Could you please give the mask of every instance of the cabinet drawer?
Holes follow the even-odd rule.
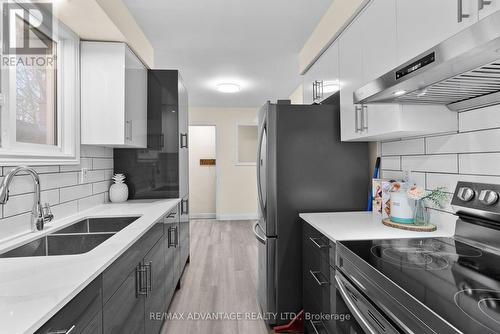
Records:
[[[55,332],[60,332],[64,333],[72,328],[71,334],[78,334],[83,333],[86,328],[96,315],[101,316],[102,297],[101,290],[101,276],[99,276],[84,289],[36,332],[38,334],[45,334]]]
[[[127,277],[136,267],[142,260],[146,254],[156,243],[159,239],[163,237],[163,219],[159,219],[161,220],[156,224],[123,254],[109,267],[104,271],[102,279],[103,289],[103,300],[105,304],[116,291]]]
[[[331,267],[335,265],[335,243],[329,239],[309,224],[303,220],[303,247],[309,246],[311,251],[314,252],[330,263]]]

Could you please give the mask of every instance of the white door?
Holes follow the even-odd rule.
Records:
[[[364,31],[363,26],[354,21],[343,33],[339,40],[339,65],[340,87],[341,126],[341,138],[343,141],[355,139],[359,136],[357,129],[355,107],[353,101],[353,92],[362,85],[363,77],[363,54],[362,43]]]
[[[478,0],[479,20],[499,10],[500,10],[500,0]]]
[[[448,38],[478,21],[477,0],[396,0],[397,29],[398,63],[403,63],[407,61]],[[460,11],[463,16],[459,18]],[[459,4],[463,4],[461,10]]]
[[[216,126],[189,126],[189,187],[190,213],[191,217],[208,218],[215,218],[216,214],[216,165],[205,164],[207,159],[216,159]]]

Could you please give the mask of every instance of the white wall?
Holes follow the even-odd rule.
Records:
[[[303,104],[304,100],[303,88],[303,84],[301,84],[290,94],[289,99],[290,99],[292,104]]]
[[[190,216],[193,218],[215,218],[216,212],[216,166],[204,165],[200,165],[200,159],[216,159],[216,126],[189,126],[189,174],[190,206]]]
[[[42,192],[42,203],[50,203],[55,219],[60,219],[105,202],[108,198],[108,192],[113,172],[113,150],[109,148],[81,145],[81,165],[53,166],[38,166],[33,168],[40,174],[40,181]],[[31,211],[34,202],[33,183],[30,176],[26,174],[15,176],[10,189],[8,202],[0,207],[0,240],[8,239],[31,231]],[[80,172],[81,168],[88,168],[88,175],[85,182],[80,182]],[[4,167],[0,169],[1,179],[14,167]]]
[[[382,174],[384,178],[399,178],[404,170],[411,170],[416,182],[430,190],[442,186],[446,187],[448,192],[453,193],[458,180],[488,183],[500,183],[500,105],[464,112],[457,114],[459,121],[459,131],[455,134],[431,136],[427,137],[385,142],[381,143],[382,167]],[[457,217],[451,216],[452,209],[448,202],[444,209],[434,210],[435,219],[449,221],[453,223]]]
[[[189,113],[189,117],[190,125],[198,125],[203,124],[216,125],[217,131],[217,180],[218,184],[217,203],[217,219],[255,219],[257,216],[257,191],[256,170],[255,166],[241,166],[236,165],[236,127],[238,123],[248,124],[257,122],[258,108],[190,108]]]

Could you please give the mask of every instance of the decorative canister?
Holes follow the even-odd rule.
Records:
[[[113,174],[115,175],[111,178],[113,179],[113,183],[110,188],[109,191],[109,198],[111,202],[117,203],[121,202],[125,202],[128,198],[129,191],[127,186],[124,182],[126,177],[122,174]]]
[[[409,199],[406,192],[406,189],[401,189],[400,191],[391,193],[391,203],[390,220],[397,223],[410,224],[414,224],[414,207],[415,203],[414,200]]]

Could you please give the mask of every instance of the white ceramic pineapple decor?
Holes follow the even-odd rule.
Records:
[[[109,197],[110,201],[115,203],[124,202],[128,199],[128,195],[129,193],[127,185],[124,183],[125,179],[125,178],[124,174],[115,174],[112,178],[113,182],[109,190]]]

